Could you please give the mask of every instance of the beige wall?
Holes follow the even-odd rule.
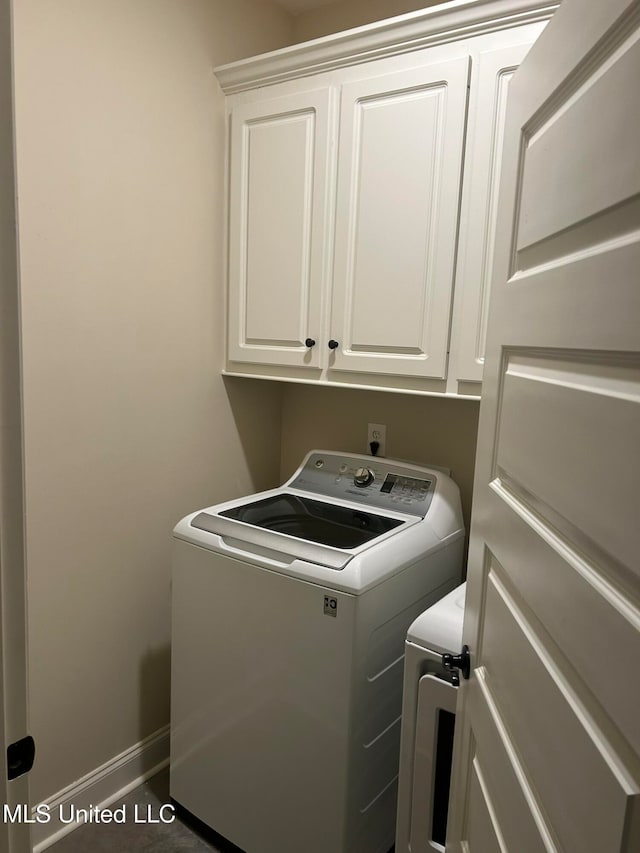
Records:
[[[265,2],[208,0],[21,0],[15,4],[16,114],[22,287],[31,730],[39,748],[32,780],[32,802],[46,798],[169,722],[170,532],[178,517],[200,506],[275,483],[279,477],[280,388],[277,384],[224,382],[221,378],[223,315],[222,296],[224,103],[211,69],[214,65],[284,45],[291,40],[291,18]]]
[[[363,451],[369,420],[388,424],[388,455],[451,466],[461,489],[468,522],[478,403],[221,378],[223,317],[223,198],[224,104],[211,67],[308,37],[407,11],[406,2],[348,2],[297,17],[297,34],[283,11],[256,0],[92,0],[22,0],[15,4],[16,111],[22,287],[31,731],[38,742],[38,758],[32,776],[32,803],[45,799],[168,723],[169,697],[170,531],[177,518],[196,507],[273,485],[291,472],[311,446]]]
[[[454,479],[460,488],[467,531],[469,526],[479,406],[479,402],[445,398],[424,397],[383,392],[311,387],[291,384],[284,390],[282,442],[282,477],[289,477],[308,450],[315,448],[367,452],[367,423],[383,423],[387,425],[387,457],[403,459],[450,468]]]
[[[425,8],[442,2],[442,0],[341,0],[331,4],[297,14],[294,19],[294,42],[301,42],[351,28],[357,27],[390,17]]]

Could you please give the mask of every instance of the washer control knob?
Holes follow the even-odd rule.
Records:
[[[359,487],[365,487],[371,484],[374,480],[374,474],[372,470],[365,467],[361,467],[356,470],[354,477],[354,484]]]

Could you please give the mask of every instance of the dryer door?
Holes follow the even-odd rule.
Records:
[[[411,804],[410,850],[414,853],[430,853],[435,850],[444,853],[446,832],[457,693],[458,688],[434,675],[426,674],[419,680],[416,719],[415,752]]]

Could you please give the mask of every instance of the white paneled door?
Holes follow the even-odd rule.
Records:
[[[565,0],[510,84],[500,198],[472,524],[464,640],[471,648],[472,672],[460,689],[448,851],[530,853],[549,850],[570,853],[636,853],[640,848],[640,381],[640,2]]]

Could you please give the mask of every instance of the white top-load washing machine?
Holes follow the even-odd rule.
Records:
[[[385,853],[393,845],[399,751],[404,640],[408,626],[418,614],[460,583],[464,534],[458,488],[444,472],[393,460],[325,451],[311,451],[291,479],[281,487],[190,514],[175,527],[172,620],[171,797],[212,828],[249,853]]]
[[[412,623],[407,633],[405,649],[400,765],[395,853],[444,853],[445,847],[457,693],[458,675],[443,666],[442,654],[459,654],[462,641],[466,586],[465,582],[429,608]]]

